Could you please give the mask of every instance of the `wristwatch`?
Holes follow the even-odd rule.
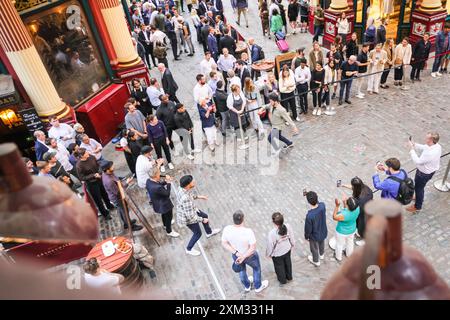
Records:
[[[238,251],[237,249],[234,253],[235,256],[238,252]]]

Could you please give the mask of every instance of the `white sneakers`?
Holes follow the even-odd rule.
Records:
[[[441,76],[443,75],[439,72],[437,72],[436,75],[440,77]]]
[[[365,95],[361,93],[359,93],[355,95],[356,97],[360,99],[364,99]]]
[[[312,112],[312,115],[317,115],[317,108],[314,108]]]
[[[320,260],[323,260],[325,257],[325,255],[320,255]]]
[[[253,281],[253,276],[249,276],[248,279],[250,283],[250,287],[246,288],[244,288],[245,292],[250,292]]]
[[[188,157],[187,158],[190,160],[194,160],[196,158],[191,154],[190,154],[186,156]]]
[[[362,239],[360,240],[355,241],[355,243],[357,246],[361,246],[365,245],[365,241]]]
[[[434,79],[435,78],[437,77],[436,72],[432,72],[431,75]]]
[[[213,229],[211,234],[207,234],[206,237],[209,238],[219,233],[220,233],[221,229],[222,228],[215,228],[217,229]]]
[[[201,153],[201,150],[199,149],[195,149],[191,151],[194,153]]]
[[[261,284],[261,287],[257,289],[255,289],[255,293],[258,293],[262,291],[268,287],[269,283],[269,281],[267,280],[263,280]]]
[[[322,112],[320,107],[319,107],[317,112],[317,116],[320,116]]]
[[[166,170],[165,169],[164,165],[161,165],[160,170],[161,173],[165,173]]]
[[[180,236],[180,234],[174,231],[170,232],[172,233],[168,233],[166,234],[170,237],[176,238]]]
[[[315,262],[313,261],[313,257],[314,256],[310,255],[308,257],[309,262],[310,262],[314,265],[318,267],[319,265],[320,267],[320,260],[319,262]]]
[[[168,163],[168,166],[170,170],[173,170],[174,169],[174,165],[172,163]]]
[[[302,121],[301,120],[297,115],[296,120],[298,122]]]
[[[195,249],[193,249],[189,250],[185,249],[186,253],[193,256],[199,256],[201,254],[200,251],[199,251]]]

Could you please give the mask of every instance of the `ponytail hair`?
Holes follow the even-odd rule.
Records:
[[[287,231],[287,227],[284,223],[284,219],[283,215],[279,212],[275,212],[272,216],[272,220],[275,225],[278,226],[278,235],[283,236],[287,235],[288,229]]]

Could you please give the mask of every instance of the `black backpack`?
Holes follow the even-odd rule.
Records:
[[[415,189],[414,181],[410,178],[409,178],[406,173],[403,169],[401,170],[405,175],[405,179],[401,179],[397,177],[393,176],[389,176],[388,179],[391,179],[399,183],[398,196],[397,194],[396,200],[400,202],[401,204],[406,205],[407,205],[412,201]]]

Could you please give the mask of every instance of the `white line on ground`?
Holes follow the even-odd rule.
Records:
[[[226,297],[222,288],[212,267],[207,257],[202,245],[200,241],[198,243],[199,248],[205,261],[212,276],[215,283],[215,285],[219,292],[223,300],[226,300]]]

